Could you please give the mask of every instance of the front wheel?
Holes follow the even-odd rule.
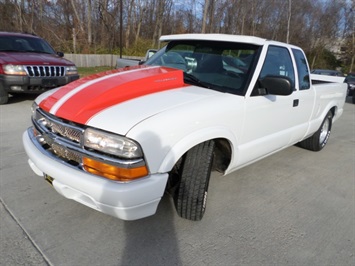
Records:
[[[314,151],[319,151],[324,148],[327,143],[328,140],[330,135],[332,125],[332,121],[333,115],[331,111],[330,110],[327,114],[320,127],[312,136],[300,142],[299,145],[303,148]]]
[[[1,83],[0,86],[0,105],[6,104],[8,101],[8,94],[3,87]]]
[[[215,145],[214,141],[210,140],[194,147],[185,154],[178,169],[179,179],[176,190],[174,193],[174,201],[177,212],[181,217],[189,220],[198,221],[202,219],[206,208],[207,195],[213,160],[214,149]]]

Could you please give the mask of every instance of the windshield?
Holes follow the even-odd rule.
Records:
[[[0,36],[0,52],[27,52],[42,53],[55,54],[55,52],[52,48],[47,42],[42,39],[38,38],[34,38],[25,36]]]
[[[256,59],[259,54],[260,47],[255,45],[228,42],[200,41],[173,41],[159,51],[144,64],[150,65],[158,65],[180,69],[184,71],[185,82],[191,84],[199,86],[240,95],[244,95],[254,70]]]

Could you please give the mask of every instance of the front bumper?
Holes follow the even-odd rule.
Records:
[[[163,196],[168,177],[168,173],[160,174],[153,174],[138,180],[127,183],[120,183],[96,176],[69,166],[58,160],[46,156],[33,142],[29,134],[30,131],[25,131],[23,135],[23,142],[25,150],[29,158],[29,163],[33,171],[39,176],[49,175],[53,180],[52,184],[58,193],[69,199],[75,200],[80,203],[103,213],[125,220],[134,220],[146,217],[154,214],[162,196]]]
[[[57,87],[65,85],[80,78],[79,75],[66,76],[52,77],[37,77],[21,76],[1,75],[0,80],[2,83],[5,91],[12,93],[36,93],[51,89]]]

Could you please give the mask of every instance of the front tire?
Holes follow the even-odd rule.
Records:
[[[201,220],[205,212],[206,207],[207,195],[213,160],[214,149],[215,145],[214,141],[210,140],[194,147],[185,154],[178,169],[179,179],[174,196],[174,201],[177,212],[181,217],[190,220],[197,221]]]
[[[330,110],[327,114],[320,127],[312,136],[304,140],[299,143],[299,146],[306,149],[314,151],[319,151],[323,149],[327,143],[328,140],[330,135],[332,125],[332,121],[333,115],[331,111]]]
[[[0,105],[6,104],[8,101],[8,97],[9,99],[7,91],[5,91],[4,86],[3,88],[2,84],[0,84]]]

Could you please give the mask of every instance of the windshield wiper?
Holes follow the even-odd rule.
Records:
[[[213,89],[213,88],[212,84],[207,83],[202,81],[195,76],[191,74],[184,72],[184,81],[191,84],[206,88]]]

